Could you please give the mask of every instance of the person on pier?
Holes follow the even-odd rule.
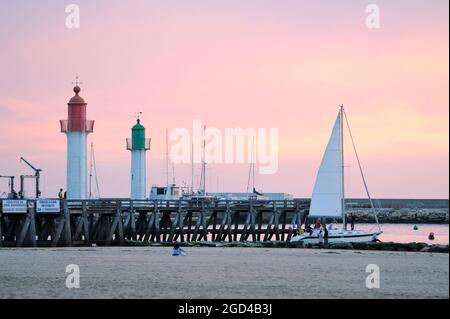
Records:
[[[62,188],[61,187],[58,194],[58,198],[61,200],[65,199],[64,198],[64,193]]]

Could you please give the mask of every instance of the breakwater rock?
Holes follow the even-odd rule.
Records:
[[[449,208],[425,208],[419,209],[403,208],[399,209],[383,208],[381,209],[376,209],[378,218],[380,223],[412,223],[435,224],[449,224]],[[352,212],[356,219],[355,223],[374,223],[375,221],[374,215],[370,209],[362,208],[358,209],[348,209],[348,214]]]

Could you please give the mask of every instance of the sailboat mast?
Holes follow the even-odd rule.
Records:
[[[90,165],[89,182],[89,199],[93,198],[92,197],[92,174],[93,156],[93,144],[91,141],[90,153],[91,151],[90,158]]]
[[[253,136],[252,156],[252,178],[253,180],[252,191],[255,190],[255,167],[256,157],[255,140],[255,136]]]
[[[342,196],[341,201],[341,207],[342,217],[343,227],[345,230],[346,219],[345,206],[345,202],[344,171],[344,144],[343,123],[344,125],[343,117],[344,107],[342,104],[340,107],[340,137],[341,143],[340,141],[341,151],[341,192]]]
[[[194,192],[194,145],[192,142],[191,155],[191,194],[195,193]]]
[[[248,193],[250,192],[249,187],[250,189],[250,182],[252,179],[252,193],[255,188],[255,177],[254,166],[255,158],[254,160],[255,142],[255,137],[253,136],[252,144],[251,157],[249,170],[247,186],[246,192]]]
[[[202,155],[202,162],[201,175],[200,188],[203,194],[206,194],[206,137],[205,139],[206,126],[204,126],[203,129],[203,134]]]
[[[166,128],[166,161],[166,185],[168,188],[169,184],[169,158],[168,141],[168,128]]]

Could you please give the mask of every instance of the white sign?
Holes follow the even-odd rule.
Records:
[[[37,200],[37,212],[40,213],[59,213],[60,211],[60,200],[49,199],[47,200],[39,199],[41,200]]]
[[[27,200],[3,200],[2,203],[2,209],[3,213],[26,213],[27,211]]]

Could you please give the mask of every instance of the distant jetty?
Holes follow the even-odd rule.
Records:
[[[449,203],[448,199],[379,199],[374,201],[376,206],[377,214],[380,223],[412,223],[435,224],[449,224]],[[362,199],[350,199],[346,202],[348,207],[347,214],[354,213],[357,223],[374,223],[375,221],[368,200]]]
[[[449,224],[449,209],[439,208],[415,209],[408,208],[396,209],[385,209],[377,209],[377,215],[380,223],[394,223],[401,224],[399,223],[436,224]],[[347,212],[355,214],[356,223],[375,223],[374,217],[370,209],[351,209]]]

